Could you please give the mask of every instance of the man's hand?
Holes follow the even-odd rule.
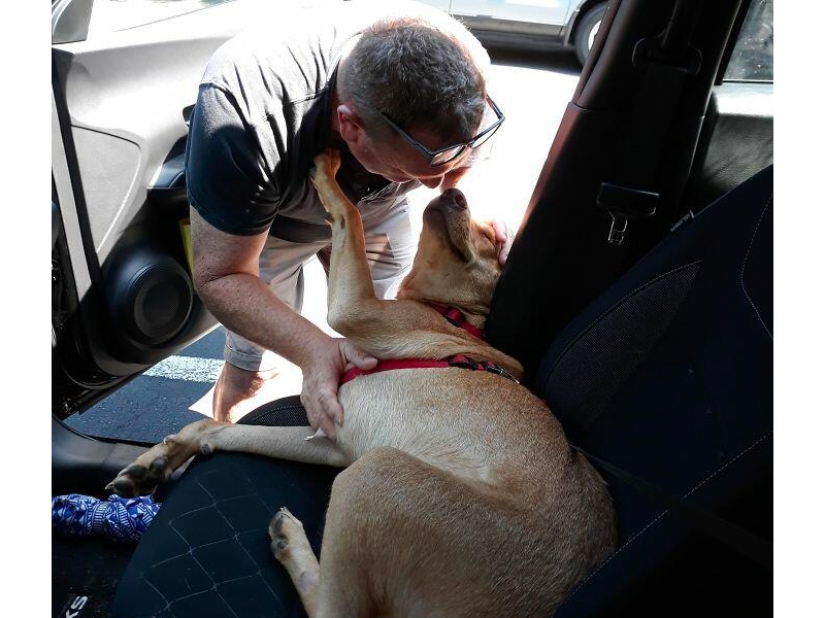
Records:
[[[503,266],[506,261],[512,247],[515,237],[515,235],[506,223],[502,221],[497,220],[490,222],[496,234],[496,242],[500,244],[499,253],[498,255],[499,263]]]
[[[368,355],[346,339],[328,338],[313,351],[310,361],[303,368],[303,385],[300,399],[306,410],[308,418],[312,427],[323,431],[327,438],[334,442],[336,438],[335,423],[343,424],[344,411],[338,400],[338,387],[341,376],[346,370],[354,366],[364,370],[372,369],[377,363],[377,359]]]

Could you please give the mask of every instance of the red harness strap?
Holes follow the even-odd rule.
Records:
[[[356,367],[345,372],[340,383],[342,385],[360,376],[386,371],[403,369],[438,368],[456,367],[486,371],[506,377],[518,383],[518,380],[497,364],[487,361],[479,362],[471,359],[461,354],[441,360],[411,359],[402,359],[380,360],[374,369],[362,370]],[[483,340],[483,331],[467,322],[463,313],[458,308],[435,304],[430,305],[455,326],[462,328],[475,337]]]
[[[442,305],[434,303],[430,303],[431,307],[438,312],[453,325],[463,329],[473,336],[482,340],[485,338],[483,330],[469,323],[463,313],[455,307]]]
[[[518,383],[517,379],[500,366],[490,361],[475,361],[464,355],[460,354],[441,360],[424,360],[414,359],[380,360],[374,369],[363,370],[356,367],[346,371],[340,382],[340,386],[360,376],[386,371],[402,369],[445,368],[453,367],[484,371],[505,377]]]
[[[380,360],[374,369],[365,370],[355,367],[345,372],[339,384],[342,385],[360,376],[387,371],[401,369],[434,368],[445,368],[451,366],[447,360],[429,360],[407,359],[401,359],[397,360]]]

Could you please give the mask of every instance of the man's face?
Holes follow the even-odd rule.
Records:
[[[406,182],[412,180],[418,180],[428,188],[438,188],[446,178],[443,189],[453,185],[452,180],[461,175],[467,166],[471,151],[470,148],[455,160],[438,167],[431,167],[427,158],[400,137],[390,134],[378,139],[366,134],[363,127],[359,127],[358,139],[346,140],[353,155],[368,171],[382,176],[393,182]],[[440,143],[436,137],[424,131],[411,131],[411,136],[424,145],[433,150],[449,145]]]

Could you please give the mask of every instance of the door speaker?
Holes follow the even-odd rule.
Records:
[[[191,314],[193,303],[193,287],[189,275],[173,257],[151,247],[142,247],[137,250],[132,249],[127,257],[109,271],[110,288],[113,311],[119,326],[135,341],[146,345],[157,346],[168,342],[181,332]]]

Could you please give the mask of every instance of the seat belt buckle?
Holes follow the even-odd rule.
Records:
[[[611,217],[611,223],[607,239],[608,243],[619,246],[623,245],[627,237],[629,222],[637,219],[648,218],[655,214],[660,196],[659,193],[626,187],[606,182],[602,182],[597,199],[597,205]]]
[[[618,213],[608,212],[611,218],[611,223],[607,239],[608,243],[619,246],[624,243],[629,222],[627,218]]]

